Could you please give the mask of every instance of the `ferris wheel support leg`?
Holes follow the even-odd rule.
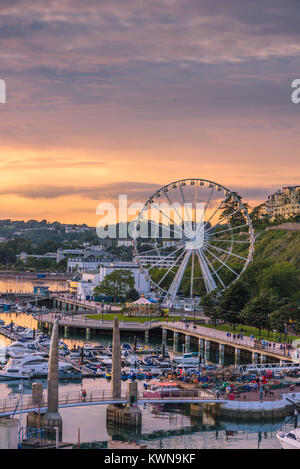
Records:
[[[172,306],[174,302],[176,296],[183,277],[185,271],[188,264],[189,259],[191,255],[191,250],[187,251],[184,257],[183,261],[178,270],[175,276],[167,293],[166,298],[166,306]]]
[[[198,248],[197,253],[197,254],[199,262],[203,277],[206,289],[208,293],[209,293],[216,289],[218,287],[217,286],[213,277],[203,256],[201,251]]]

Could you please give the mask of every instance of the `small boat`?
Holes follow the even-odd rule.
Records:
[[[131,351],[132,349],[131,345],[127,343],[125,343],[121,345],[121,349],[124,350]]]
[[[296,428],[288,432],[279,431],[276,436],[279,441],[282,448],[283,449],[300,449],[300,428]]]
[[[162,382],[155,382],[149,385],[146,390],[143,391],[143,397],[146,398],[153,398],[174,397],[179,397],[181,391],[175,382],[169,381],[164,381]]]

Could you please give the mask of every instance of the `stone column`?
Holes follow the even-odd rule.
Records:
[[[235,348],[235,365],[239,365],[240,363],[240,354],[241,350],[239,348]]]
[[[64,337],[66,338],[68,335],[68,326],[64,326]]]
[[[59,321],[55,319],[51,338],[49,359],[47,389],[48,394],[47,399],[47,413],[39,415],[37,412],[29,412],[27,416],[27,426],[32,427],[39,427],[45,429],[47,437],[54,440],[56,432],[55,427],[59,427],[59,435],[61,439],[62,425],[62,419],[58,411],[58,348],[59,326]],[[39,401],[42,399],[42,390],[37,383],[33,388],[33,399]]]
[[[219,344],[219,365],[224,365],[224,361],[225,345],[223,344]]]
[[[119,329],[118,320],[115,316],[114,321],[113,337],[112,350],[112,366],[111,387],[112,395],[115,399],[121,397],[121,358],[120,337],[120,333]]]
[[[89,340],[90,336],[90,328],[86,328],[86,339]]]
[[[59,321],[55,320],[53,327],[50,346],[49,364],[48,373],[48,380],[47,384],[48,390],[48,414],[56,414],[58,411],[58,343]]]
[[[146,329],[145,334],[145,343],[148,344],[149,342],[149,329]]]

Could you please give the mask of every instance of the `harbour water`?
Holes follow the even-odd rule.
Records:
[[[49,279],[45,280],[38,279],[30,280],[26,278],[21,275],[15,277],[9,278],[0,278],[0,292],[7,293],[11,292],[20,293],[33,293],[34,286],[48,286],[50,291],[55,292],[59,291],[63,291],[67,289],[67,281],[58,281]]]
[[[148,448],[158,449],[179,448],[185,449],[220,448],[265,448],[281,449],[275,433],[280,429],[286,430],[294,427],[292,417],[287,417],[284,421],[272,422],[250,423],[227,422],[221,420],[217,421],[206,417],[191,417],[188,406],[167,407],[146,405],[142,410],[143,414],[141,435],[135,436],[127,434],[124,438],[146,443]],[[111,438],[106,428],[106,407],[101,405],[92,405],[81,407],[67,408],[60,410],[63,420],[63,439],[77,444],[79,432],[81,442],[106,442]],[[110,390],[110,382],[104,378],[86,378],[81,381],[71,382],[60,382],[60,389],[62,393],[79,391],[84,387],[87,391],[93,389]],[[1,313],[0,317],[7,323],[12,321],[20,325],[32,328],[37,327],[37,322],[30,315],[11,313]],[[16,380],[9,382],[0,382],[0,392],[1,400],[7,397],[15,397],[20,393],[19,384]],[[69,345],[82,345],[86,340],[81,335],[61,339]],[[100,343],[107,344],[111,339],[111,335],[93,338],[88,341],[93,344]],[[24,385],[24,392],[28,395],[31,391],[31,383],[27,381]],[[0,337],[2,345],[9,344],[8,338]],[[45,388],[46,388],[46,380],[40,380]],[[25,413],[21,421],[25,424]],[[123,382],[122,386],[126,387],[127,383]],[[139,386],[142,387],[143,383],[139,381]],[[1,443],[1,427],[0,429],[0,445]]]

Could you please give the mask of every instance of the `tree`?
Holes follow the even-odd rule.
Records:
[[[295,293],[300,290],[300,282],[298,277],[298,273],[297,268],[287,262],[281,262],[271,266],[263,271],[259,278],[259,283],[263,289],[271,289],[275,295],[281,298],[289,297]]]
[[[278,306],[278,298],[274,296],[272,291],[263,291],[260,295],[256,297],[251,299],[247,305],[242,309],[240,316],[244,323],[251,326],[257,327],[259,330],[259,337],[261,334],[261,329],[265,328],[269,330],[270,326],[269,314]]]
[[[126,299],[129,301],[134,301],[138,300],[140,296],[138,292],[135,288],[133,288],[129,290],[126,295]]]
[[[220,222],[225,216],[227,221],[227,222],[234,226],[238,226],[246,224],[245,223],[245,219],[242,213],[238,212],[231,216],[230,215],[234,212],[239,209],[239,202],[241,201],[241,197],[238,193],[234,192],[230,194],[224,202],[222,208],[222,212],[220,215]],[[249,209],[249,205],[247,203],[243,203],[244,207],[248,210]]]
[[[216,326],[216,321],[220,316],[220,307],[219,309],[220,296],[217,290],[213,290],[213,291],[203,296],[201,300],[201,304],[205,313],[205,315],[212,319],[213,321],[214,326]]]
[[[266,209],[266,205],[267,204],[263,203],[253,208],[252,212],[250,213],[250,217],[255,228],[263,227],[265,225],[269,225],[270,221],[270,216],[267,212]]]
[[[116,269],[110,273],[106,275],[102,282],[93,290],[95,295],[101,294],[105,294],[113,297],[114,302],[118,298],[125,299],[128,292],[134,288],[134,283],[135,283],[133,275],[130,270],[120,269]]]
[[[299,310],[299,305],[294,302],[288,301],[270,314],[270,324],[272,328],[278,330],[282,335],[290,326],[294,330],[299,328],[300,323]]]
[[[231,285],[224,293],[221,299],[219,304],[220,310],[220,318],[226,322],[234,324],[240,322],[240,314],[241,310],[245,307],[250,298],[250,291],[249,287],[246,283],[242,281],[238,281]]]

